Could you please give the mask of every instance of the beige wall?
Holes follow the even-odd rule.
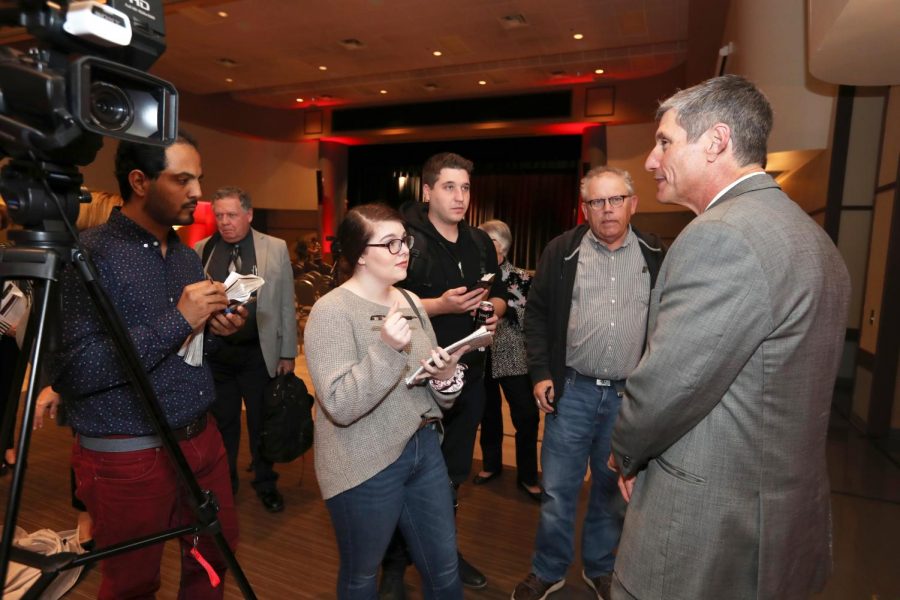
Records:
[[[319,158],[319,141],[309,141],[293,143],[277,142],[222,133],[214,130],[186,123],[185,128],[197,138],[203,161],[204,176],[203,187],[204,197],[208,199],[219,186],[236,185],[245,189],[250,193],[256,208],[288,210],[317,210],[316,175]],[[119,191],[112,172],[116,141],[106,139],[103,148],[92,165],[83,169],[86,185],[93,190]]]
[[[607,131],[607,137],[608,165],[627,170],[632,175],[636,193],[639,197],[638,211],[643,213],[652,212],[683,212],[685,208],[678,205],[666,205],[659,203],[656,199],[656,186],[652,177],[644,168],[645,159],[653,147],[656,128],[656,122],[649,122],[637,124],[608,126]]]
[[[754,81],[768,96],[775,114],[775,124],[768,147],[771,152],[802,149],[824,149],[830,145],[832,113],[837,86],[816,81],[807,73],[806,60],[804,2],[777,0],[731,0],[729,14],[722,41],[723,45],[729,42],[734,42],[734,52],[728,57],[726,71],[742,75]]]

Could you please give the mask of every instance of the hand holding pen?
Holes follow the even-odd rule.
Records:
[[[384,324],[381,330],[380,335],[381,339],[389,346],[395,350],[402,351],[409,343],[411,339],[411,331],[408,321],[403,314],[399,312],[399,300],[394,302],[384,320]]]
[[[228,305],[228,301],[223,284],[207,279],[185,286],[176,306],[178,310],[189,324],[195,330],[204,325],[211,315],[225,309]]]

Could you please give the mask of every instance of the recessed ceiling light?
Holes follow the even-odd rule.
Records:
[[[385,89],[381,89],[379,93],[383,95],[388,93],[389,92]]]
[[[321,65],[317,68],[321,71],[325,71],[327,70],[327,66],[323,65]]]
[[[305,100],[304,99],[300,97],[299,97],[295,99],[297,101],[295,102],[301,103]]]
[[[435,50],[432,54],[436,57],[438,57],[442,56],[442,52],[439,50]]]
[[[482,86],[487,84],[487,81],[485,80],[479,80],[478,83],[478,85],[482,85]]]
[[[580,33],[576,33],[572,36],[575,40],[579,40],[583,39],[584,35]]]
[[[231,77],[225,79],[225,81],[229,83],[233,82],[233,78],[229,78]]]
[[[605,73],[604,69],[599,68],[594,70],[594,73],[600,75]]]
[[[227,18],[229,16],[227,12],[223,11],[219,11],[218,13],[217,11],[217,15],[223,18]]]

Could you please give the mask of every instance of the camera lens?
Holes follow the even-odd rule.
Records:
[[[133,105],[129,97],[120,87],[104,82],[94,82],[91,86],[91,92],[90,115],[95,124],[110,131],[120,131],[128,129],[134,120],[134,110]]]

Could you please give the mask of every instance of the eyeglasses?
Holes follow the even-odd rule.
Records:
[[[606,198],[601,198],[582,201],[593,210],[601,210],[608,201],[610,207],[618,207],[622,205],[627,198],[632,197],[629,195],[617,195]]]
[[[403,237],[390,240],[388,242],[375,244],[366,244],[367,247],[386,247],[390,253],[395,255],[400,253],[403,245],[406,245],[407,249],[411,249],[414,244],[414,237],[408,234]]]

